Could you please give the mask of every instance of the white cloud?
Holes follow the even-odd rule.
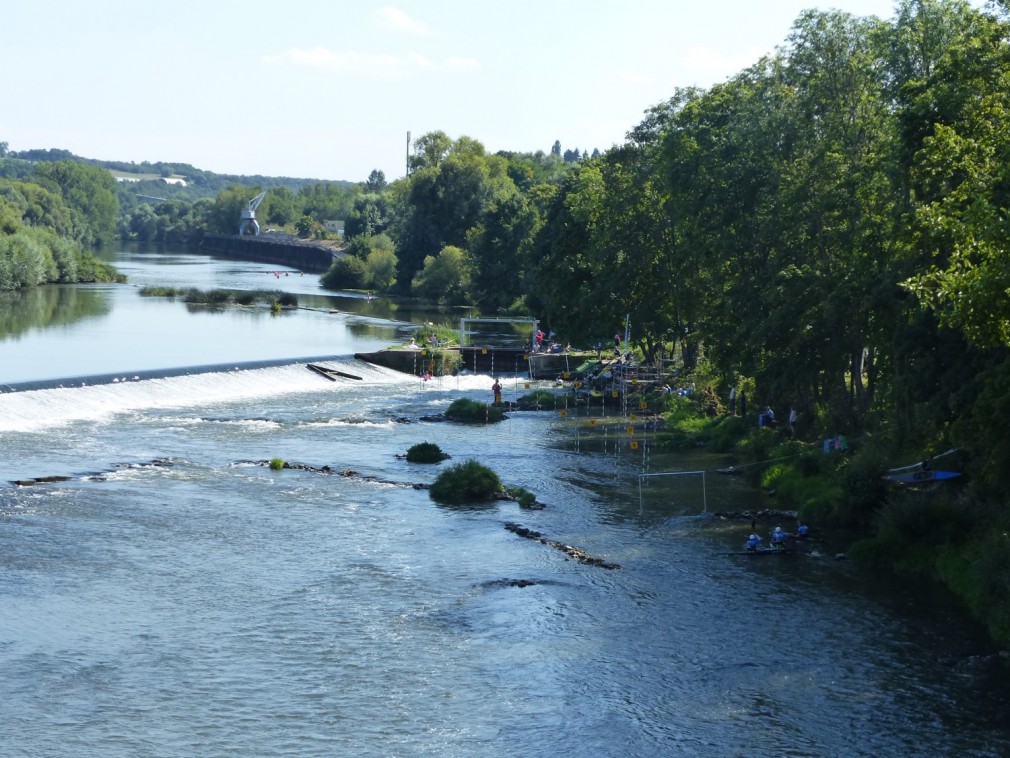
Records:
[[[389,6],[384,6],[376,11],[376,15],[384,25],[406,33],[418,36],[427,36],[431,33],[425,24],[414,19],[400,9]]]

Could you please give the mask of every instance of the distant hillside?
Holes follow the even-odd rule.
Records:
[[[35,163],[67,160],[105,168],[117,179],[120,203],[127,208],[151,199],[179,199],[191,202],[203,198],[212,198],[232,184],[263,189],[285,187],[296,193],[305,186],[324,183],[339,187],[352,187],[357,183],[343,180],[333,181],[305,178],[229,175],[205,171],[185,163],[159,162],[144,162],[140,163],[100,160],[81,157],[62,149],[33,149],[17,152],[8,152],[6,158],[0,159],[0,177],[17,178],[27,175]]]

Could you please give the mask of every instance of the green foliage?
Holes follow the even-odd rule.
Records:
[[[761,476],[761,486],[774,491],[779,507],[798,511],[808,518],[814,519],[819,523],[828,523],[831,515],[843,499],[843,491],[837,480],[828,475],[809,475],[793,460],[770,465]]]
[[[278,457],[274,457],[269,462],[269,468],[275,471],[284,469],[286,465],[284,460]]]
[[[502,409],[496,406],[479,402],[464,398],[459,398],[451,403],[444,414],[450,420],[462,423],[494,423],[502,421],[504,417],[504,413]]]
[[[328,269],[322,276],[320,280],[321,286],[329,290],[360,289],[364,287],[366,274],[365,263],[357,257],[351,256],[346,256],[335,259]]]
[[[185,291],[182,288],[166,286],[144,286],[139,291],[140,296],[159,297],[177,297],[183,295]]]
[[[459,464],[453,465],[439,474],[430,489],[430,497],[437,502],[445,504],[456,505],[483,503],[496,498],[503,488],[500,479],[495,472],[473,460],[469,460]]]
[[[547,390],[535,390],[519,397],[516,402],[517,406],[523,409],[534,409],[538,410],[567,408],[572,402],[568,396]]]
[[[185,302],[193,304],[220,305],[227,304],[233,300],[233,292],[224,289],[202,290],[191,288],[186,290],[184,297]]]
[[[458,340],[459,334],[458,330],[450,326],[442,324],[434,324],[429,322],[418,329],[416,333],[416,341],[423,347],[430,346],[432,337],[438,346],[448,346],[458,344]]]
[[[537,502],[534,494],[524,488],[516,486],[509,486],[504,489],[508,495],[516,499],[520,507],[527,508],[534,506]]]
[[[118,213],[118,201],[115,189],[115,181],[109,172],[103,169],[71,161],[40,162],[35,171],[39,183],[60,193],[71,212],[71,216],[78,231],[77,237],[83,245],[95,246],[111,242],[115,237],[116,224]]]
[[[746,460],[757,461],[766,461],[775,457],[774,451],[780,440],[775,432],[765,429],[757,429],[752,427],[740,441],[738,445],[739,452]]]
[[[729,452],[735,448],[739,440],[750,432],[750,424],[741,417],[737,416],[724,416],[715,420],[709,427],[708,448],[711,452],[722,453]]]
[[[182,294],[185,302],[189,304],[209,305],[217,307],[230,304],[247,305],[259,303],[268,305],[272,308],[279,311],[282,307],[296,307],[298,302],[297,296],[292,293],[265,290],[245,291],[236,291],[223,289],[203,290],[195,288],[188,288],[181,292],[175,291],[171,288],[163,288],[174,296]],[[142,291],[141,294],[150,294]]]
[[[979,535],[954,547],[949,547],[938,552],[935,562],[935,572],[968,606],[987,626],[994,640],[1004,648],[1010,647],[1010,541],[1004,524],[1004,531],[995,530],[985,535]]]
[[[436,443],[422,442],[412,446],[407,450],[406,459],[408,462],[421,463],[438,463],[451,457],[440,449]]]
[[[458,247],[446,246],[435,256],[427,256],[424,260],[423,268],[413,279],[411,284],[412,294],[439,303],[463,303],[469,283],[465,252]]]

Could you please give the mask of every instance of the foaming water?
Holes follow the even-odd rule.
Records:
[[[331,383],[299,365],[0,395],[3,479],[66,473],[70,480],[29,487],[0,486],[0,744],[5,755],[199,756],[588,755],[998,756],[1010,752],[1010,732],[1003,719],[1010,692],[988,665],[958,666],[986,649],[977,629],[937,610],[924,595],[906,605],[867,595],[857,574],[844,564],[799,557],[753,560],[731,556],[748,528],[701,514],[698,480],[652,484],[640,501],[637,473],[678,466],[676,456],[578,445],[573,420],[554,413],[513,413],[500,425],[463,426],[425,421],[458,397],[489,400],[490,376],[468,375],[428,381],[359,364],[348,357],[329,364],[364,378]],[[425,489],[446,465],[471,458],[487,463],[505,483],[531,488],[546,508],[528,511],[507,500],[469,508],[439,507]],[[621,566],[616,571],[580,563],[546,542],[520,538],[503,527],[511,521]],[[711,502],[762,503],[734,477],[711,477],[706,490]],[[400,454],[423,439],[437,443],[453,460],[440,466],[410,465]],[[307,467],[273,471],[263,463],[274,456]],[[695,454],[678,462],[687,471],[706,467],[706,458]],[[517,397],[526,382],[513,378],[505,390]]]
[[[119,413],[140,409],[165,409],[191,405],[196,397],[205,405],[239,402],[289,394],[339,391],[339,385],[328,382],[306,368],[303,362],[268,368],[244,369],[238,366],[229,371],[201,371],[189,375],[142,379],[126,376],[97,383],[61,379],[66,386],[0,394],[0,431],[29,431],[79,421],[94,421]],[[326,366],[359,376],[371,385],[402,383],[404,376],[352,358],[326,361]]]

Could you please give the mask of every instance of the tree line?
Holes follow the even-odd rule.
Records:
[[[90,249],[114,239],[118,209],[113,178],[107,171],[71,161],[41,163],[21,179],[0,178],[0,290],[16,290],[47,283],[109,281],[117,275],[114,269],[91,254]]]
[[[648,360],[676,354],[688,372],[703,364],[725,384],[749,381],[756,402],[796,406],[828,428],[854,433],[885,430],[897,447],[932,448],[956,442],[978,450],[979,476],[998,490],[1010,481],[1010,446],[1002,443],[999,411],[1010,402],[1010,317],[1007,208],[1010,197],[1010,28],[1002,10],[980,10],[958,0],[902,0],[889,21],[832,11],[805,11],[777,52],[710,89],[685,88],[649,110],[623,143],[594,158],[567,163],[556,155],[488,154],[477,140],[434,132],[417,140],[409,175],[378,195],[361,195],[355,202],[361,223],[348,244],[356,262],[340,262],[327,278],[334,286],[360,283],[478,306],[483,313],[531,312],[575,344],[594,345],[631,319],[633,340]],[[368,259],[383,250],[385,280],[372,274]]]

